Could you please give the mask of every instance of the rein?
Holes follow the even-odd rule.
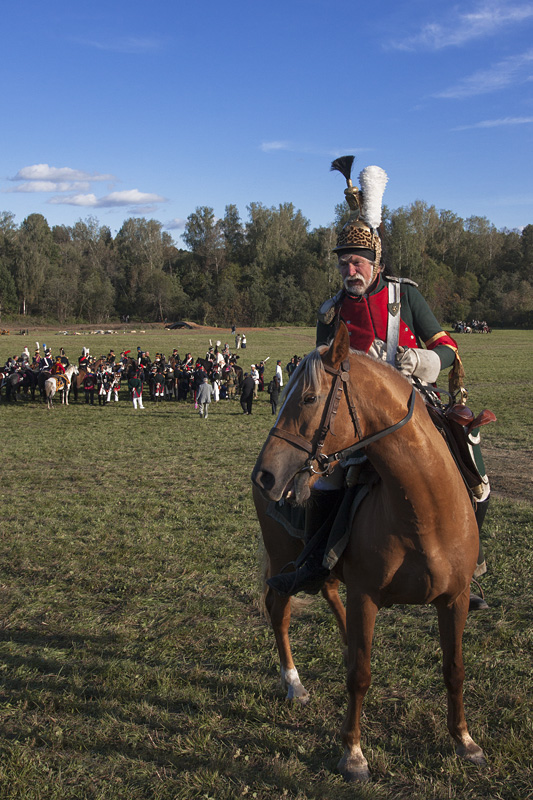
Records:
[[[315,446],[298,434],[294,434],[273,426],[268,435],[280,438],[310,454],[300,472],[308,470],[316,474],[327,474],[333,462],[351,457],[355,453],[376,441],[398,430],[410,420],[413,414],[416,391],[414,385],[407,404],[408,409],[405,416],[396,423],[374,434],[363,436],[361,430],[357,412],[352,400],[349,388],[349,376],[350,364],[347,358],[337,370],[324,364],[324,370],[335,377],[330,394],[322,426]],[[344,391],[358,441],[346,448],[327,455],[322,452],[326,436],[331,431],[343,392]],[[320,471],[315,470],[312,465],[313,460],[319,464]]]

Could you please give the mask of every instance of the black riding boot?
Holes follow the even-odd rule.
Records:
[[[289,572],[279,574],[268,579],[267,584],[281,595],[286,596],[293,595],[301,591],[311,594],[318,594],[330,572],[329,568],[322,566],[330,530],[337,513],[338,503],[343,491],[313,492],[306,508],[306,545],[302,554],[305,557],[287,565],[297,568]]]
[[[475,511],[476,520],[478,525],[479,539],[479,549],[477,561],[477,568],[483,569],[485,561],[481,540],[481,531],[490,499],[490,495],[482,502],[478,502]],[[484,598],[472,593],[470,594],[469,611],[485,610],[489,608],[489,606]],[[486,567],[485,569],[477,573],[479,575],[484,574]]]

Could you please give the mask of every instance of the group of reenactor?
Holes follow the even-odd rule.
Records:
[[[239,388],[242,371],[225,345],[224,350],[219,351],[217,347],[210,347],[205,358],[194,359],[188,352],[182,360],[176,348],[167,359],[162,353],[157,353],[152,363],[149,353],[138,350],[137,360],[138,372],[142,373],[142,379],[148,386],[151,399],[156,402],[177,400],[186,401],[192,397],[195,398],[199,387],[206,376],[215,390],[215,395],[223,399],[233,399]]]
[[[122,379],[127,382],[129,392],[133,399],[134,389],[141,394],[146,384],[151,401],[186,401],[195,398],[198,388],[206,376],[214,388],[217,399],[234,399],[239,392],[242,381],[243,372],[237,363],[238,357],[231,353],[227,344],[223,347],[210,345],[205,357],[194,358],[189,352],[181,359],[176,347],[168,357],[161,353],[156,353],[153,361],[149,352],[138,347],[135,355],[129,350],[123,350],[117,358],[112,348],[108,354],[97,358],[89,353],[89,348],[84,347],[78,360],[79,376],[76,382],[74,397],[76,401],[79,390],[83,390],[86,404],[94,405],[96,395],[99,405],[107,405],[113,401],[118,401]],[[41,349],[38,344],[32,359],[26,346],[20,357],[10,357],[3,370],[4,375],[30,368],[35,374],[63,374],[70,363],[63,347],[54,358],[51,349],[45,346]]]

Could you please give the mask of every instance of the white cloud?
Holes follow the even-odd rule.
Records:
[[[97,198],[94,193],[86,194],[71,195],[63,197],[53,197],[48,202],[52,204],[64,204],[84,207],[99,208],[109,208],[129,206],[136,206],[142,204],[162,203],[166,202],[165,198],[153,193],[143,193],[136,189],[113,192],[101,198]]]
[[[184,230],[186,225],[186,220],[179,218],[174,218],[169,222],[165,224],[165,229],[170,230]]]
[[[481,121],[473,124],[455,127],[451,131],[460,131],[474,129],[492,128],[504,126],[527,124],[533,123],[533,117],[508,117],[503,119],[487,120]]]
[[[518,81],[525,81],[530,77],[522,74],[525,69],[529,69],[533,61],[533,49],[504,60],[485,70],[480,70],[461,80],[455,85],[433,96],[440,98],[453,99],[470,97],[501,90]]]
[[[464,45],[473,40],[500,34],[502,28],[523,23],[529,19],[533,19],[533,3],[513,4],[489,0],[489,2],[481,2],[470,11],[459,10],[458,6],[454,7],[451,16],[444,22],[433,22],[424,24],[418,33],[411,37],[392,42],[390,46],[397,49],[409,51],[420,50],[440,50],[448,47]]]
[[[140,214],[152,212],[157,207],[153,204],[166,203],[166,198],[154,193],[142,192],[137,189],[111,192],[101,198],[89,191],[93,182],[116,181],[115,177],[109,174],[91,173],[68,167],[54,167],[47,164],[35,164],[21,168],[9,181],[17,183],[14,187],[3,190],[7,192],[34,193],[40,192],[55,193],[47,202],[55,205],[62,204],[88,208],[109,208],[126,207],[135,208]]]
[[[90,183],[81,181],[75,182],[29,181],[20,183],[20,184],[12,188],[5,190],[6,192],[21,193],[57,192],[82,191],[87,191],[90,187]]]
[[[54,197],[47,201],[51,204],[63,204],[87,207],[98,207],[98,198],[93,194],[80,194],[78,195],[73,195],[62,197]]]
[[[52,167],[47,164],[37,164],[24,167],[18,171],[16,175],[8,180],[15,181],[49,181],[53,182],[72,181],[105,181],[114,180],[114,176],[105,174],[91,173],[66,167]],[[39,189],[36,191],[43,191],[43,189]]]

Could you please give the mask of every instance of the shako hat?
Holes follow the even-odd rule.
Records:
[[[378,230],[382,220],[382,201],[384,192],[388,179],[386,172],[378,166],[369,166],[363,169],[359,176],[360,189],[352,184],[351,171],[355,156],[342,156],[332,162],[331,171],[339,171],[346,178],[347,188],[343,190],[350,209],[350,217],[338,235],[337,244],[333,252],[359,251],[359,255],[374,263],[374,275],[379,268],[381,256],[381,238]]]

